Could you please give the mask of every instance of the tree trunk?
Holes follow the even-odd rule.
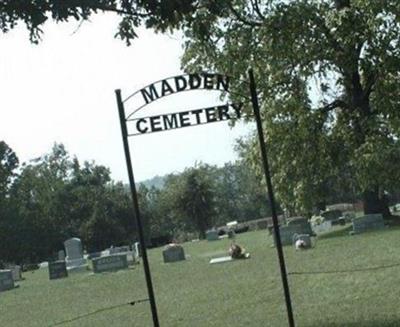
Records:
[[[363,193],[364,213],[365,214],[371,214],[382,213],[383,217],[386,218],[390,218],[391,214],[389,208],[387,198],[384,194],[382,195],[381,196],[379,190],[376,186],[376,188],[369,190],[368,190]]]

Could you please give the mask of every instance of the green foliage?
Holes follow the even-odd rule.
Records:
[[[0,141],[0,202],[2,198],[3,199],[8,192],[10,183],[11,183],[12,179],[15,175],[15,170],[18,166],[19,162],[17,157],[13,150],[3,141]]]
[[[64,22],[71,20],[89,20],[92,15],[101,12],[109,12],[114,13],[120,16],[121,20],[117,29],[116,36],[124,40],[129,45],[131,40],[137,37],[135,30],[141,23],[148,27],[164,31],[169,28],[178,26],[181,22],[184,16],[190,17],[190,15],[198,5],[197,1],[189,0],[153,0],[149,1],[137,0],[71,0],[67,1],[53,0],[39,0],[35,1],[25,0],[13,1],[15,0],[8,0],[0,2],[0,31],[7,32],[12,29],[21,22],[25,24],[30,34],[30,41],[36,43],[40,41],[42,34],[42,27],[44,23],[51,19],[57,23]]]
[[[75,236],[81,237],[88,251],[101,250],[111,245],[125,244],[132,241],[136,236],[131,203],[128,194],[122,184],[111,183],[110,173],[107,168],[86,162],[81,166],[76,158],[71,159],[62,144],[55,144],[51,152],[26,164],[22,165],[20,174],[14,177],[9,194],[0,208],[0,256],[5,260],[16,262],[36,262],[53,257],[59,249],[63,249],[63,242],[68,238]],[[2,172],[9,166],[5,165],[10,161],[2,161]]]
[[[368,197],[368,202],[382,202],[383,190],[393,190],[399,187],[400,170],[396,168],[400,158],[399,101],[400,90],[399,63],[400,7],[398,1],[318,1],[299,0],[295,1],[220,1],[220,6],[226,8],[216,14],[211,10],[198,10],[185,26],[185,52],[182,63],[187,71],[213,70],[232,76],[231,87],[233,101],[240,101],[244,85],[240,80],[247,79],[246,72],[251,67],[255,73],[261,102],[264,127],[267,134],[267,146],[270,153],[274,184],[277,189],[277,195],[287,211],[308,212],[319,203],[326,201],[330,185],[343,174],[351,179],[334,182],[344,189],[354,189],[360,194],[374,193],[375,197]],[[256,167],[257,142],[250,138],[246,155]],[[381,207],[367,204],[366,211]],[[248,118],[251,114],[251,108],[247,105]],[[201,22],[206,30],[197,28]]]

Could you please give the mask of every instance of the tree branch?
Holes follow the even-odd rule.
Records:
[[[260,19],[263,20],[267,19],[266,18],[262,13],[260,9],[259,2],[258,0],[251,0],[252,6],[255,11]]]
[[[241,15],[233,6],[230,2],[228,4],[229,8],[236,18],[238,20],[244,24],[249,26],[252,27],[258,27],[262,25],[261,23],[256,21],[248,20]]]
[[[333,110],[337,108],[349,108],[348,104],[342,100],[338,99],[337,99],[332,102],[324,106],[317,109],[317,110],[321,112],[326,113]]]

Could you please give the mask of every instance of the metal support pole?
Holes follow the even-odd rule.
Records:
[[[128,141],[128,137],[124,107],[121,96],[121,90],[115,90],[117,101],[119,113],[123,142],[126,160],[131,192],[136,222],[139,234],[139,240],[141,248],[144,269],[148,292],[152,315],[154,327],[159,327],[158,315],[152,283],[145,242],[142,223],[140,215],[136,188],[134,178],[131,159],[129,146]]]
[[[285,262],[279,230],[279,224],[276,210],[276,206],[273,191],[268,161],[267,157],[266,146],[264,138],[260,114],[258,99],[254,77],[252,69],[248,71],[250,82],[250,89],[253,108],[256,121],[259,140],[264,171],[271,207],[273,225],[276,243],[276,247],[280,266],[281,275],[287,310],[289,326],[293,327],[295,326],[288,282]]]

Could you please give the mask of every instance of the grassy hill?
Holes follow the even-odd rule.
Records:
[[[186,261],[170,264],[162,263],[161,248],[149,250],[149,254],[161,326],[174,327],[203,326],[288,326],[275,248],[271,247],[272,239],[264,230],[237,235],[237,243],[243,245],[251,254],[251,259],[216,265],[209,265],[210,258],[225,255],[230,243],[229,239],[212,242],[203,241],[183,244],[186,255],[190,256]],[[285,247],[293,305],[297,326],[318,327],[351,327],[355,326],[376,327],[400,326],[400,310],[398,304],[400,285],[400,255],[400,228],[392,228],[383,231],[366,233],[362,235],[349,236],[347,231],[340,231],[320,237],[312,250],[296,252],[293,247]],[[0,293],[0,314],[1,326],[97,326],[136,326],[140,327],[153,326],[148,302],[128,305],[133,300],[146,299],[147,295],[142,264],[128,270],[93,275],[88,272],[71,274],[67,279],[49,281],[47,269],[26,273],[18,289]],[[85,314],[122,304],[120,306],[86,316]],[[85,316],[76,320],[72,320],[79,316]],[[71,320],[62,324],[56,323]]]

